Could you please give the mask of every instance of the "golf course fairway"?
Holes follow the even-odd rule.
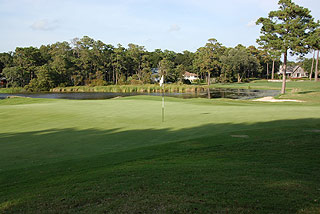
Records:
[[[106,100],[60,100],[17,98],[0,100],[0,213],[320,213],[320,102],[310,102],[298,103],[292,102],[274,103],[219,99],[214,100],[166,98],[165,111],[165,121],[161,123],[161,97],[137,96]]]

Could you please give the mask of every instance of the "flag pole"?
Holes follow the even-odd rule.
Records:
[[[164,99],[164,85],[163,83],[162,94],[162,122],[164,122],[164,110],[165,106]]]
[[[163,74],[160,80],[160,87],[162,87],[162,122],[164,122],[164,110],[165,106],[164,99],[164,77]]]

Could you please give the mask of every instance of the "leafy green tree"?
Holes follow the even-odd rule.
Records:
[[[268,80],[269,76],[269,65],[271,61],[272,61],[269,53],[267,48],[262,48],[262,49],[259,54],[260,54],[261,58],[263,62],[266,67],[266,77]],[[261,76],[264,77],[264,75]]]
[[[23,69],[23,86],[28,84],[30,80],[34,78],[35,76],[35,71],[37,67],[37,66],[41,66],[45,64],[46,63],[44,59],[43,59],[39,49],[38,49],[34,47],[30,47],[22,48],[18,47],[15,51],[13,58],[13,62],[14,66],[16,66],[22,69]]]
[[[290,0],[280,0],[278,4],[279,4],[279,9],[276,11],[271,11],[266,19],[262,17],[257,20],[256,24],[258,25],[262,24],[261,31],[261,35],[257,42],[263,46],[270,47],[276,50],[281,51],[284,55],[284,59],[283,80],[281,93],[284,94],[286,86],[286,74],[287,62],[288,50],[292,55],[296,54],[299,55],[307,53],[309,50],[308,41],[308,37],[312,34],[316,27],[314,20],[310,14],[310,10],[297,5]]]
[[[137,75],[139,80],[142,78],[142,73],[141,75],[142,69],[142,58],[146,51],[144,47],[130,43],[129,45],[128,43],[127,55],[128,59],[127,60],[130,68],[126,70],[130,72],[129,75],[135,74]]]
[[[163,53],[163,57],[161,58],[167,58],[165,59],[172,61],[170,62],[175,62],[177,54],[173,51],[168,50],[164,50]]]
[[[235,80],[240,83],[246,77],[248,73],[256,72],[259,68],[259,63],[256,57],[251,54],[250,53],[244,46],[240,45],[237,46],[237,47],[227,50],[225,55],[222,56],[221,59],[223,65],[223,69],[222,78],[226,81],[235,81]]]
[[[176,54],[175,63],[176,66],[181,65],[183,65],[186,70],[186,71],[191,72],[197,72],[193,70],[194,68],[193,64],[195,57],[195,53],[191,52],[186,50],[181,53]]]
[[[7,67],[3,69],[3,72],[2,72],[5,77],[7,81],[7,87],[24,87],[25,85],[25,79],[29,78],[29,75],[26,73],[25,73],[23,68],[18,66],[14,66],[12,67]]]
[[[317,50],[317,57],[315,71],[315,80],[317,83],[319,74],[318,68],[319,62],[319,50]]]
[[[311,82],[312,80],[312,76],[314,68],[315,55],[316,51],[317,50],[313,50],[313,55],[311,64],[310,69],[310,73],[309,76]]]
[[[201,73],[206,73],[207,75],[207,84],[210,85],[211,74],[217,76],[220,74],[221,66],[220,57],[223,51],[222,45],[221,44],[216,41],[218,40],[211,38],[213,39],[209,39],[205,46],[198,49],[195,56],[194,65],[200,72]]]
[[[271,79],[274,80],[275,69],[276,63],[278,66],[276,67],[279,67],[281,55],[281,52],[277,51],[278,50],[269,49],[268,52],[270,57],[272,61],[272,74]]]
[[[42,91],[49,91],[51,87],[52,89],[54,86],[53,74],[52,72],[48,65],[45,65],[37,67],[35,72],[36,78],[33,78],[30,82],[25,88],[29,91],[35,92]]]
[[[179,64],[175,69],[175,75],[177,80],[182,83],[184,78],[184,74],[188,71],[187,67],[183,64]]]
[[[142,56],[141,71],[141,79],[144,84],[151,83],[151,73],[152,75],[151,70],[150,55],[148,54],[146,54]]]
[[[153,68],[157,68],[159,64],[160,61],[164,58],[164,54],[161,49],[156,49],[152,52],[150,52],[147,54],[151,57],[149,57],[150,67]]]
[[[126,49],[120,44],[118,44],[118,47],[114,49],[113,57],[112,57],[113,75],[113,83],[117,85],[122,75],[126,75],[125,74],[127,70],[126,62],[127,64],[126,53]]]
[[[101,77],[103,81],[108,80],[108,73],[111,74],[112,68],[112,56],[114,49],[113,45],[108,45],[99,40],[98,41],[94,41],[93,46],[92,52],[92,56],[93,72],[97,73],[98,71],[99,73],[100,74],[95,76],[100,76],[101,73],[102,75]],[[109,80],[110,82],[110,77]]]
[[[299,63],[305,71],[310,71],[313,65],[312,64],[313,58],[303,58]]]
[[[314,60],[316,51],[317,49],[317,56],[315,72],[315,81],[318,81],[318,69],[319,59],[320,41],[320,35],[319,20],[317,24],[317,29],[310,35],[309,39],[308,43],[309,41],[310,48],[314,50],[312,65],[311,71],[310,74],[310,80],[312,80],[312,76]]]
[[[72,85],[72,75],[74,71],[74,59],[72,49],[68,42],[63,42],[61,43],[59,42],[56,43],[51,45],[48,52],[51,57],[48,63],[49,67],[48,67],[51,71],[51,72],[54,76],[53,83],[54,81],[54,86],[68,86]]]
[[[13,66],[13,58],[12,53],[0,53],[0,73],[1,75],[2,71],[5,67],[9,67]]]
[[[175,80],[174,72],[174,63],[170,60],[166,58],[165,58],[160,61],[158,66],[159,70],[159,74],[160,76],[164,76],[166,82],[170,82]]]

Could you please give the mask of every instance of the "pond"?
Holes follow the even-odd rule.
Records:
[[[173,97],[186,98],[205,98],[212,99],[219,98],[240,99],[244,100],[249,99],[259,98],[269,96],[277,96],[281,92],[277,90],[263,90],[241,89],[217,88],[215,89],[210,89],[204,92],[196,93],[165,93],[165,96]],[[14,93],[12,94],[0,93],[0,99],[4,99],[9,96],[16,96],[36,98],[62,99],[90,100],[108,99],[118,97],[134,96],[139,95],[161,96],[161,93],[123,93],[101,92],[86,92],[80,93],[74,92],[72,93]]]

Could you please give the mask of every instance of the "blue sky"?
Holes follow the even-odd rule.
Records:
[[[119,43],[125,46],[129,43],[145,46],[147,50],[152,51],[157,48],[172,50],[178,52],[185,50],[194,51],[205,44],[208,38],[215,38],[225,46],[232,47],[240,43],[247,46],[256,44],[255,42],[259,35],[260,27],[253,24],[260,17],[266,17],[269,11],[277,9],[277,0],[153,0],[0,0],[0,52],[12,51],[17,47],[34,46],[38,47],[43,44],[50,44],[60,41],[69,41],[76,37],[80,38],[86,35],[109,44],[115,45]],[[320,19],[320,0],[294,0],[297,4],[309,8],[316,19]]]

